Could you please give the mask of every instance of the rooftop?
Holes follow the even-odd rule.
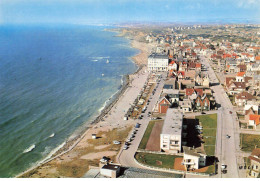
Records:
[[[161,134],[168,134],[181,135],[182,131],[183,115],[182,111],[178,109],[173,109],[169,108],[166,113],[166,118],[165,118]]]
[[[162,54],[152,53],[151,56],[150,54],[148,58],[152,58],[163,59],[168,59],[168,55]]]

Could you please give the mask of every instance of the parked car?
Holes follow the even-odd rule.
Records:
[[[124,145],[123,149],[126,150],[128,149],[128,146],[126,145]]]
[[[207,114],[205,112],[201,112],[201,114]]]
[[[121,142],[116,140],[114,140],[113,143],[114,144],[119,145],[117,144],[121,144]]]
[[[104,162],[102,163],[107,162],[111,159],[105,156],[104,155],[102,159],[100,159],[100,162]]]
[[[140,124],[138,122],[135,126],[135,128],[140,128]]]
[[[232,111],[229,111],[230,114],[232,114]]]

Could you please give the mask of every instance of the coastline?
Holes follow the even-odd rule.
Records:
[[[111,111],[115,106],[118,102],[122,101],[121,99],[125,92],[129,91],[129,85],[133,82],[135,78],[134,75],[140,75],[141,70],[145,67],[147,59],[147,56],[149,52],[147,46],[144,46],[144,43],[139,42],[133,38],[134,39],[130,39],[128,37],[124,37],[130,40],[131,44],[131,48],[132,47],[141,51],[137,54],[131,57],[134,61],[134,62],[138,67],[138,69],[132,74],[128,75],[124,75],[125,77],[124,76],[125,81],[122,86],[119,90],[113,97],[109,103],[101,110],[99,114],[92,122],[88,123],[89,126],[86,126],[86,129],[83,130],[73,138],[66,141],[64,145],[53,154],[49,158],[45,159],[29,169],[17,175],[16,177],[23,177],[27,174],[38,169],[46,164],[47,164],[64,155],[69,152],[73,152],[73,150],[78,144],[79,146],[85,137],[92,132],[97,129],[98,125],[101,129],[102,126],[97,124],[102,122],[102,120],[109,115]],[[119,124],[116,126],[112,127],[112,129],[118,128]],[[121,32],[120,36],[123,36]],[[124,124],[121,126],[125,126]]]

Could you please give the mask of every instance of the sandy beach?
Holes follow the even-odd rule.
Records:
[[[132,40],[131,43],[132,47],[139,49],[140,53],[133,57],[132,57],[136,64],[140,67],[138,71],[129,76],[128,84],[119,96],[111,106],[102,111],[101,115],[96,120],[84,133],[68,143],[51,158],[40,165],[18,176],[19,177],[29,177],[33,178],[56,177],[82,177],[88,170],[90,166],[98,166],[99,160],[104,156],[109,156],[113,162],[120,149],[121,145],[113,145],[113,140],[123,141],[124,142],[136,121],[131,119],[126,121],[123,119],[125,114],[141,90],[148,76],[148,72],[146,71],[147,57],[150,52],[152,47],[147,45],[146,43],[139,42],[136,40]],[[97,134],[98,139],[91,139],[92,134]]]

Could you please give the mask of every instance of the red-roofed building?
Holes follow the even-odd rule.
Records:
[[[260,121],[260,115],[252,114],[250,115],[249,116],[249,122],[248,126],[252,126],[255,130],[256,128],[256,126],[259,125]]]
[[[249,158],[251,163],[251,167],[248,173],[248,176],[254,178],[258,178],[260,173],[260,148],[255,148],[252,152],[250,156],[247,158]]]
[[[238,72],[236,75],[236,82],[244,82],[245,80],[244,81],[245,76],[245,72]]]
[[[158,112],[161,113],[166,113],[168,109],[171,105],[170,101],[168,100],[164,97],[159,101],[158,106]]]

